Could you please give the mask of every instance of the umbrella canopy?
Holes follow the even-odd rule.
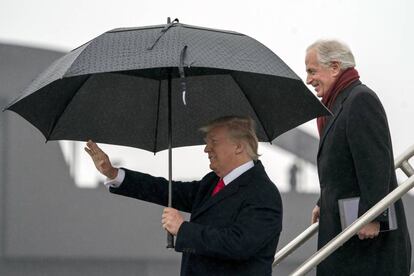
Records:
[[[47,140],[76,140],[85,141],[89,139],[104,143],[131,146],[155,152],[168,148],[204,144],[202,135],[197,129],[216,117],[230,115],[250,116],[256,121],[259,141],[271,141],[284,132],[318,116],[330,114],[292,70],[275,54],[259,42],[245,35],[229,31],[210,29],[182,24],[175,21],[170,24],[137,28],[124,28],[111,30],[72,51],[56,61],[46,70],[12,103],[6,108],[19,114],[40,130]],[[172,132],[172,141],[169,146],[168,131],[170,125]]]
[[[284,62],[265,46],[250,37],[234,32],[210,29],[181,24],[176,20],[165,25],[116,29],[105,33],[65,55],[50,66],[11,104],[6,109],[15,111],[39,129],[48,140],[76,140],[85,141],[91,139],[97,142],[135,147],[155,152],[169,148],[169,183],[168,206],[172,207],[172,148],[176,147],[203,144],[203,137],[197,129],[217,117],[233,115],[250,116],[257,122],[257,133],[260,141],[271,141],[282,133],[315,117],[330,114],[327,110],[306,87],[300,79]],[[174,247],[173,235],[167,234],[167,248]]]

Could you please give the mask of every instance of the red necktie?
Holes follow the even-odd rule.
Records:
[[[223,179],[221,178],[218,182],[214,189],[212,193],[212,197],[213,196],[217,193],[222,189],[226,186],[225,185]]]

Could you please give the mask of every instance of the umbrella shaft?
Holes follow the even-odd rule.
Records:
[[[169,69],[168,78],[168,161],[169,177],[168,198],[168,207],[172,207],[172,115],[171,108],[172,104],[171,103],[171,69]]]
[[[168,207],[172,207],[172,118],[171,105],[171,83],[172,79],[171,74],[171,69],[167,69],[169,70],[168,75],[168,159],[169,175],[168,196]],[[167,233],[167,248],[174,248],[174,237],[171,233]]]

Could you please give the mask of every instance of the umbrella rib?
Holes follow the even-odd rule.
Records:
[[[175,19],[174,21],[166,25],[159,33],[157,37],[154,42],[153,42],[151,46],[147,47],[147,50],[152,50],[158,42],[170,28],[174,26],[178,23],[178,19]]]
[[[158,91],[157,106],[157,110],[155,126],[155,131],[154,135],[155,137],[154,142],[154,146],[153,151],[155,155],[157,149],[158,133],[159,114],[160,110],[160,103],[161,85],[161,80],[159,80]]]
[[[258,116],[256,111],[241,87],[240,83],[237,80],[233,75],[234,74],[230,74],[230,75],[233,79],[239,88],[242,93],[242,94],[251,107],[258,121],[259,121],[262,128],[268,140],[268,142],[272,143],[272,140],[264,127],[262,121],[261,121],[259,116]]]
[[[52,127],[50,129],[46,138],[46,141],[48,141],[54,130],[58,122],[69,105],[72,101],[74,97],[77,93],[84,85],[89,79],[91,76],[92,75],[88,75],[82,83],[76,89],[72,96],[67,102],[67,103],[60,114],[56,117],[56,119],[53,123]]]

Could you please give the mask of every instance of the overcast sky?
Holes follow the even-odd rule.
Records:
[[[127,27],[163,24],[168,16],[179,19],[181,23],[236,31],[254,37],[272,50],[286,62],[300,77],[305,78],[304,53],[307,46],[318,38],[337,38],[347,43],[353,51],[362,81],[376,91],[382,101],[387,113],[392,134],[395,155],[397,156],[414,143],[414,85],[412,81],[414,58],[414,40],[413,36],[414,18],[414,1],[406,0],[387,1],[383,0],[335,0],[247,1],[235,0],[183,1],[154,1],[60,0],[55,1],[47,0],[28,1],[16,0],[0,0],[0,42],[40,47],[68,51],[111,29],[119,27]],[[315,123],[309,123],[304,128],[316,135]]]

